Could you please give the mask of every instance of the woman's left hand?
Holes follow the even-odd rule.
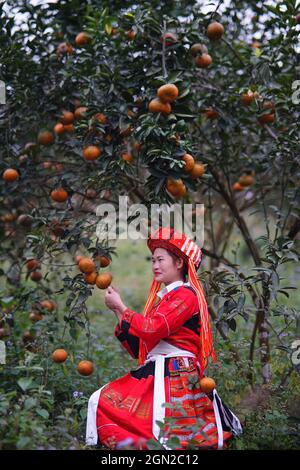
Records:
[[[122,313],[126,308],[126,307],[122,301],[119,293],[116,289],[111,286],[110,286],[106,289],[105,294],[105,303],[107,307],[116,312],[120,312]]]

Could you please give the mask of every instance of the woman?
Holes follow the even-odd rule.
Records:
[[[101,444],[112,449],[128,444],[134,448],[147,449],[147,440],[152,439],[159,440],[164,448],[168,449],[167,441],[170,437],[177,436],[179,440],[181,449],[185,449],[189,441],[200,448],[216,448],[221,449],[232,436],[240,434],[242,430],[239,420],[224,404],[215,390],[208,396],[200,388],[199,381],[203,376],[209,356],[216,361],[207,306],[204,293],[196,273],[201,263],[202,253],[199,247],[190,239],[172,229],[160,228],[154,235],[149,237],[147,244],[152,253],[152,269],[154,275],[149,295],[142,315],[125,306],[118,291],[111,286],[106,290],[105,303],[116,314],[118,321],[115,331],[115,335],[130,355],[138,360],[139,367],[120,378],[103,386],[90,397],[88,409],[86,442],[90,445]],[[163,423],[167,417],[162,434],[158,423]],[[162,282],[166,286],[159,291]]]

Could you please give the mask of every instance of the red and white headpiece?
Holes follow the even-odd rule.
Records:
[[[147,244],[152,254],[156,248],[164,248],[169,251],[182,258],[188,267],[188,276],[190,284],[194,289],[198,299],[200,319],[200,353],[198,359],[200,364],[202,376],[210,355],[215,363],[217,359],[212,340],[212,334],[208,309],[204,292],[201,283],[197,276],[196,271],[200,266],[202,259],[202,252],[195,242],[184,234],[182,234],[170,228],[162,227],[148,238]],[[153,278],[148,298],[144,308],[143,314],[146,316],[151,309],[156,298],[157,293],[160,288],[160,283]],[[141,341],[140,346],[139,363],[143,363],[145,359],[145,352]]]

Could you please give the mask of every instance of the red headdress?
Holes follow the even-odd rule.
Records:
[[[202,252],[195,242],[184,234],[181,234],[173,229],[161,227],[153,235],[148,238],[147,244],[152,253],[157,248],[164,248],[172,252],[184,260],[188,267],[188,276],[190,284],[194,289],[197,295],[199,307],[200,321],[200,353],[198,358],[200,365],[202,375],[207,364],[210,355],[215,363],[217,359],[213,345],[211,328],[209,314],[205,295],[201,284],[197,276],[196,271],[200,266],[202,259]],[[147,301],[144,308],[143,314],[145,317],[151,309],[156,298],[157,293],[160,288],[160,283],[153,278]],[[139,364],[143,363],[145,359],[145,349],[142,341],[140,341],[139,360]]]

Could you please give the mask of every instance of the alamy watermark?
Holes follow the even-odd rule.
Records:
[[[300,102],[300,80],[295,80],[292,84],[292,89],[295,90],[292,95],[292,100],[293,104],[299,104]]]
[[[128,196],[119,196],[119,203],[117,207],[110,203],[102,204],[97,207],[96,214],[100,219],[96,228],[96,233],[98,238],[107,240],[126,239],[134,240],[147,239],[149,235],[154,236],[159,227],[174,228],[175,232],[174,236],[176,239],[179,232],[178,239],[183,233],[197,244],[201,248],[204,242],[204,204],[175,204],[171,205],[163,204],[152,204],[148,207],[141,203],[128,205]]]
[[[296,339],[298,340],[294,340],[291,346],[291,348],[293,351],[291,354],[291,361],[294,366],[300,366],[300,339]]]
[[[5,82],[1,80],[0,81],[0,104],[6,104],[6,89]]]

